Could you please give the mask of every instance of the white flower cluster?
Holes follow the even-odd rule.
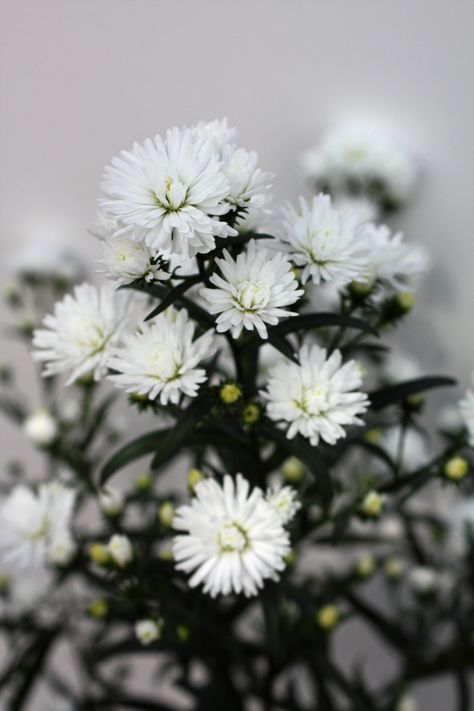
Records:
[[[192,574],[188,585],[195,587],[202,584],[204,591],[215,597],[219,594],[243,594],[248,597],[256,595],[267,579],[278,580],[279,574],[285,567],[285,556],[290,552],[289,539],[285,526],[296,513],[299,507],[295,499],[295,493],[288,487],[275,491],[270,491],[267,499],[259,487],[250,488],[250,483],[239,473],[235,479],[228,475],[224,477],[222,485],[211,479],[199,482],[195,488],[195,496],[190,505],[178,507],[172,526],[182,533],[174,538],[173,553],[177,569]]]
[[[418,161],[408,148],[381,125],[358,120],[339,124],[325,135],[317,146],[308,151],[303,157],[303,168],[308,178],[320,189],[326,189],[334,195],[356,194],[374,199],[377,204],[396,206],[408,201],[417,187],[420,175]]]
[[[215,237],[227,237],[237,233],[222,217],[234,212],[236,217],[263,208],[267,198],[271,176],[257,167],[258,155],[235,145],[236,130],[228,127],[226,120],[207,122],[188,128],[172,128],[163,139],[158,135],[142,144],[135,143],[131,150],[121,152],[105,170],[100,201],[101,214],[98,227],[93,231],[104,240],[104,260],[108,276],[120,283],[128,283],[138,278],[143,278],[149,281],[166,279],[170,276],[161,266],[173,255],[178,254],[183,259],[211,251],[215,245]]]
[[[60,565],[67,563],[75,550],[71,532],[71,521],[75,499],[74,491],[58,482],[54,481],[39,486],[37,491],[24,485],[16,485],[0,506],[0,571],[13,576],[40,572],[50,562]]]

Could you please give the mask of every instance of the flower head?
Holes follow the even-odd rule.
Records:
[[[268,488],[266,495],[267,502],[276,509],[280,516],[283,524],[289,523],[295,516],[298,511],[301,507],[301,503],[297,499],[298,493],[293,487],[277,485]]]
[[[203,584],[204,591],[214,597],[219,594],[242,593],[247,597],[256,595],[266,579],[278,579],[278,573],[285,568],[284,558],[289,552],[289,537],[283,526],[281,517],[275,508],[265,500],[262,489],[254,488],[251,492],[249,484],[240,474],[234,479],[226,474],[222,485],[211,479],[199,482],[195,488],[195,496],[191,504],[177,509],[173,525],[181,534],[176,536],[173,543],[173,552],[177,569],[193,574],[189,581],[191,588]]]
[[[186,257],[211,251],[215,244],[214,236],[226,237],[236,232],[217,217],[228,212],[231,206],[225,201],[230,192],[230,187],[221,165],[213,140],[205,136],[203,130],[189,129],[179,129],[175,127],[167,132],[165,140],[158,135],[153,139],[148,139],[142,144],[135,143],[131,151],[123,151],[105,168],[100,204],[105,213],[119,222],[121,226],[116,234],[127,232],[137,241],[144,241],[152,248],[180,254]]]
[[[310,277],[315,284],[322,282],[333,282],[341,286],[355,280],[363,281],[367,275],[368,254],[364,233],[365,225],[356,211],[340,211],[333,208],[330,196],[321,194],[314,197],[311,206],[301,197],[299,212],[289,205],[283,210],[283,225],[280,237],[283,247],[297,267],[303,268],[301,277],[304,284]]]
[[[135,633],[136,637],[140,643],[146,646],[151,644],[159,638],[161,634],[161,627],[154,619],[144,619],[136,622],[135,627]]]
[[[299,352],[300,365],[286,360],[278,364],[270,370],[267,388],[262,394],[267,400],[267,413],[272,420],[288,426],[287,437],[292,438],[299,433],[310,440],[311,444],[317,445],[320,438],[332,445],[340,438],[345,436],[344,426],[363,423],[357,415],[365,412],[369,404],[366,394],[358,391],[362,381],[359,367],[355,361],[349,361],[343,365],[340,351],[335,350],[328,359],[326,350],[316,345],[304,345]]]
[[[47,446],[53,443],[57,437],[58,433],[58,424],[56,420],[48,410],[44,408],[40,408],[27,417],[23,424],[23,430],[27,437],[35,444],[39,446]]]
[[[248,330],[257,330],[261,338],[267,338],[267,329],[265,324],[276,325],[281,317],[293,316],[295,313],[282,308],[296,302],[304,292],[298,286],[290,265],[284,255],[271,253],[265,248],[259,247],[256,241],[251,241],[246,252],[239,254],[235,260],[224,250],[224,259],[215,259],[222,275],[214,273],[210,279],[216,288],[202,288],[201,295],[208,301],[210,313],[219,313],[216,323],[217,332],[232,331],[233,338],[237,338],[244,328]]]
[[[258,166],[258,154],[254,151],[250,151],[227,144],[222,149],[223,164],[222,169],[229,182],[230,190],[227,200],[235,209],[244,208],[248,211],[261,208],[265,205],[268,192],[271,187],[271,174],[263,172]]]
[[[128,314],[129,297],[123,293],[116,293],[110,288],[104,286],[99,289],[89,284],[85,283],[74,288],[74,295],[66,295],[62,301],[56,303],[53,313],[46,316],[43,322],[46,328],[34,331],[33,345],[36,349],[33,358],[46,364],[42,375],[50,376],[65,372],[69,373],[67,385],[88,374],[92,374],[96,380],[100,379],[106,371],[111,347],[115,345],[119,339]]]
[[[182,394],[192,397],[196,396],[200,385],[207,380],[205,369],[198,367],[199,363],[213,354],[215,350],[212,330],[194,340],[195,324],[189,319],[186,311],[182,310],[178,312],[170,308],[158,316],[150,323],[142,324],[138,332],[125,336],[123,346],[113,350],[109,365],[119,373],[109,378],[118,385],[126,388],[127,392],[145,396],[152,400],[158,398],[163,406],[170,402],[176,404]]]
[[[104,271],[108,279],[114,282],[115,287],[129,284],[139,279],[143,279],[147,282],[170,280],[170,273],[165,269],[166,263],[163,254],[150,248],[143,242],[137,241],[127,234],[117,234],[120,230],[120,224],[115,220],[106,217],[99,211],[96,222],[90,231],[102,241],[103,259],[99,262],[100,271]]]
[[[465,392],[465,397],[460,401],[459,406],[461,416],[468,433],[469,444],[474,448],[474,390],[470,389]]]
[[[70,526],[75,497],[73,490],[64,486],[58,482],[51,482],[40,486],[37,492],[24,485],[17,485],[0,506],[0,569],[19,574],[40,570],[49,559],[59,559],[59,549],[66,541],[70,541]]]
[[[370,224],[366,226],[365,234],[369,249],[369,260],[368,268],[371,281],[379,280],[386,285],[397,291],[404,290],[413,278],[421,276],[427,269],[429,265],[429,259],[427,251],[420,245],[411,245],[404,243],[402,233],[397,233],[393,235],[387,226]]]

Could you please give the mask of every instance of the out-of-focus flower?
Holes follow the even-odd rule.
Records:
[[[17,574],[31,573],[42,568],[55,548],[69,538],[72,514],[75,498],[74,491],[57,482],[51,482],[40,486],[37,492],[24,485],[16,485],[0,506],[0,569]]]
[[[283,524],[289,523],[295,516],[301,507],[301,503],[298,499],[298,493],[293,487],[287,486],[275,485],[267,489],[266,496],[267,502],[276,509],[280,516]]]
[[[35,412],[28,416],[24,422],[23,426],[23,430],[27,437],[36,445],[45,447],[50,445],[56,440],[58,433],[58,425],[56,420],[46,408],[40,408]]]
[[[33,341],[34,350],[33,359],[46,363],[43,376],[50,376],[62,373],[69,373],[67,385],[90,373],[97,381],[105,374],[111,349],[119,340],[126,322],[128,311],[129,296],[123,292],[118,293],[105,286],[99,289],[89,284],[85,283],[74,288],[74,295],[66,295],[63,300],[56,303],[53,313],[46,316],[43,322],[46,328],[35,330]]]
[[[459,407],[462,419],[468,433],[469,444],[474,447],[474,390],[470,389],[466,391],[465,396],[459,403]]]
[[[79,257],[67,244],[52,240],[37,239],[15,251],[15,255],[10,262],[10,269],[17,278],[26,281],[40,282],[51,281],[67,285],[77,283],[85,274],[84,264]]]
[[[135,634],[140,643],[147,646],[160,638],[161,634],[161,627],[157,623],[157,622],[151,619],[146,619],[140,620],[135,624]]]
[[[105,168],[100,205],[105,214],[117,220],[122,226],[115,235],[129,233],[136,241],[145,241],[147,245],[157,250],[181,254],[185,257],[208,252],[214,248],[216,236],[226,237],[236,232],[217,217],[227,213],[231,207],[227,200],[230,194],[230,185],[222,169],[222,163],[215,149],[213,141],[194,129],[179,129],[175,127],[167,132],[165,140],[158,135],[153,139],[148,139],[142,144],[135,143],[131,151],[123,151]]]
[[[385,502],[385,497],[372,489],[365,495],[360,505],[359,509],[362,514],[368,518],[378,518],[381,514],[383,510]]]
[[[391,231],[387,226],[370,224],[366,226],[364,233],[368,246],[369,253],[368,266],[369,279],[372,283],[378,280],[395,291],[402,291],[413,284],[413,279],[419,277],[427,271],[430,262],[427,250],[420,245],[403,242],[403,234],[399,232],[392,235]]]
[[[371,197],[378,200],[382,207],[395,207],[404,203],[413,195],[419,181],[420,173],[418,161],[408,147],[381,125],[359,120],[354,120],[338,124],[325,135],[319,145],[308,151],[303,158],[303,167],[307,177],[314,183],[317,189],[327,189],[334,194],[353,194]]]
[[[301,197],[298,211],[291,204],[284,208],[282,215],[282,225],[280,233],[280,244],[297,267],[302,269],[301,278],[304,285],[310,278],[315,285],[324,282],[332,282],[340,286],[353,281],[365,281],[368,275],[368,256],[367,241],[364,235],[366,225],[355,211],[340,211],[334,208],[328,195],[321,194],[314,197],[310,205]]]
[[[238,337],[244,328],[248,330],[257,330],[261,338],[267,338],[267,324],[276,325],[281,318],[295,315],[292,311],[282,308],[296,302],[302,294],[290,265],[284,255],[271,253],[266,249],[258,246],[256,241],[251,241],[246,252],[239,254],[235,261],[226,250],[223,259],[215,259],[222,276],[215,273],[209,278],[216,288],[202,288],[201,293],[208,303],[210,312],[219,314],[216,323],[217,332],[231,331],[234,338]]]
[[[317,445],[320,438],[329,444],[333,444],[340,438],[345,436],[344,426],[363,423],[358,416],[366,411],[369,403],[366,394],[358,391],[362,381],[360,370],[355,361],[349,361],[343,365],[341,351],[335,350],[328,358],[326,350],[316,345],[304,345],[299,352],[300,365],[287,361],[278,364],[270,370],[267,388],[261,395],[267,400],[267,412],[270,418],[279,423],[288,423],[287,437],[292,438],[299,433],[310,440],[311,444]]]
[[[158,316],[150,323],[144,323],[136,333],[124,336],[123,346],[113,350],[110,360],[110,367],[119,372],[109,378],[128,392],[147,397],[152,400],[158,398],[163,406],[169,402],[177,404],[182,394],[192,397],[196,396],[200,385],[208,379],[204,369],[197,367],[201,362],[212,355],[215,351],[214,336],[212,330],[193,340],[196,325],[189,319],[186,311],[182,310],[178,312],[170,308]]]
[[[99,499],[100,508],[105,515],[111,517],[118,516],[123,511],[124,505],[124,496],[119,490],[114,487],[108,485],[100,492]]]
[[[418,566],[411,569],[408,574],[408,584],[415,594],[422,596],[428,596],[434,594],[439,589],[440,579],[438,572],[433,568],[426,566]]]
[[[219,594],[242,593],[247,597],[256,595],[267,579],[277,580],[280,572],[285,567],[284,558],[290,551],[288,534],[283,527],[281,516],[274,507],[266,501],[262,490],[258,488],[250,489],[250,485],[240,474],[235,479],[226,475],[222,486],[212,479],[199,482],[195,487],[195,496],[190,505],[178,507],[172,527],[183,533],[176,536],[173,543],[173,552],[177,569],[193,574],[189,581],[191,588],[203,584],[204,591],[214,597]]]
[[[258,154],[254,151],[250,151],[227,144],[223,147],[222,154],[223,162],[222,169],[229,182],[230,190],[227,200],[234,209],[244,208],[250,212],[260,209],[265,205],[266,197],[271,187],[272,174],[263,172],[258,166]]]
[[[114,534],[110,539],[107,548],[111,558],[121,568],[125,567],[133,560],[133,549],[130,540],[126,535]]]

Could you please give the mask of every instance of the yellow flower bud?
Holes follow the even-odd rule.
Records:
[[[189,471],[187,484],[190,491],[194,491],[197,484],[205,478],[203,472],[195,468],[193,468]]]
[[[294,564],[297,558],[296,553],[294,550],[290,550],[290,552],[285,556],[284,561],[288,567]]]
[[[175,512],[175,508],[173,504],[169,501],[165,501],[161,503],[158,512],[158,517],[163,526],[170,528],[172,524]]]
[[[250,425],[254,424],[260,420],[261,414],[261,410],[259,406],[255,404],[249,404],[244,408],[243,415],[243,420],[245,424]]]
[[[350,290],[353,295],[361,297],[365,296],[370,293],[373,287],[374,281],[370,280],[366,282],[359,282],[355,281],[351,282],[350,286]]]
[[[458,456],[449,459],[446,463],[444,467],[444,473],[447,479],[457,482],[462,480],[467,475],[469,470],[469,466],[468,462],[465,458]]]
[[[187,641],[189,637],[189,630],[187,626],[183,625],[179,625],[176,629],[177,635],[179,639],[183,642]]]
[[[103,544],[99,543],[95,543],[90,546],[89,551],[89,555],[92,561],[98,565],[106,565],[110,560],[110,555],[107,549]]]
[[[140,491],[145,492],[151,489],[153,483],[153,479],[150,473],[142,473],[136,478],[135,485],[136,489]]]
[[[336,627],[339,621],[339,611],[337,606],[332,604],[328,604],[319,609],[316,613],[315,618],[316,624],[322,629],[326,631],[330,631]]]
[[[404,571],[404,564],[402,560],[398,558],[394,557],[390,557],[385,561],[384,568],[385,577],[392,582],[399,581]]]
[[[415,295],[411,292],[401,292],[396,295],[396,299],[397,303],[402,310],[407,312],[413,308],[415,301]]]
[[[357,562],[354,569],[355,573],[361,578],[368,578],[374,574],[376,567],[376,562],[374,557],[371,553],[366,553],[361,556]]]
[[[368,492],[362,501],[360,508],[361,513],[370,518],[378,518],[381,514],[383,509],[384,501],[384,497],[377,493],[377,492],[373,490]]]
[[[382,435],[382,428],[373,428],[366,431],[363,436],[366,441],[372,444],[377,444],[380,442]]]
[[[106,601],[102,599],[97,599],[90,603],[88,609],[90,616],[98,620],[103,619],[107,616],[109,610],[108,605]]]
[[[234,403],[238,401],[242,396],[242,391],[240,387],[236,384],[232,383],[227,383],[222,386],[219,391],[219,395],[221,400],[225,405],[229,405]]]
[[[285,479],[288,483],[299,483],[304,476],[305,468],[303,464],[300,460],[295,457],[290,457],[283,462],[282,468],[282,472]]]

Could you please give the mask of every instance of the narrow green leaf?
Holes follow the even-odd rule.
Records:
[[[200,275],[182,282],[168,292],[159,305],[146,316],[144,320],[145,322],[150,320],[161,313],[170,306],[180,297],[184,295],[189,289],[200,281]]]
[[[435,388],[455,385],[456,381],[452,378],[443,376],[434,376],[430,377],[424,377],[381,388],[368,394],[371,404],[370,409],[374,410],[378,410],[405,399],[410,396],[418,394]]]
[[[133,440],[117,451],[106,463],[102,468],[99,477],[100,485],[103,485],[114,473],[128,464],[145,455],[156,451],[158,444],[166,438],[172,428],[158,430],[152,431]]]
[[[359,330],[378,335],[377,330],[366,321],[359,318],[348,316],[343,314],[327,312],[312,313],[291,317],[268,330],[281,335],[285,335],[300,330],[305,330],[336,326]]]
[[[277,333],[268,329],[268,342],[277,350],[294,363],[299,364],[299,362],[295,354],[295,351],[292,345],[284,338]]]

